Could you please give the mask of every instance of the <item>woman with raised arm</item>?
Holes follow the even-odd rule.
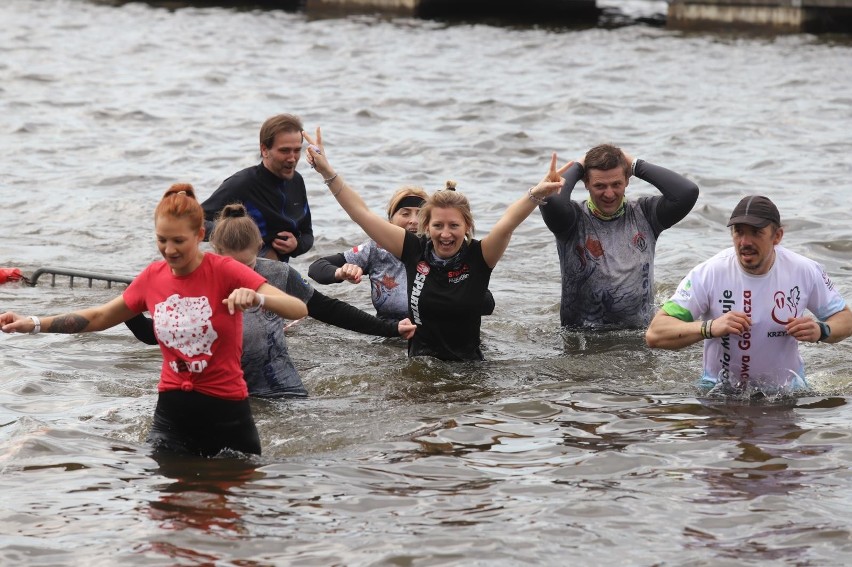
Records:
[[[481,360],[480,333],[483,297],[487,290],[492,270],[505,252],[513,232],[546,197],[559,191],[564,181],[561,176],[573,162],[556,169],[557,154],[552,155],[549,172],[540,182],[509,207],[487,236],[481,240],[473,239],[474,223],[467,198],[456,191],[440,190],[429,197],[419,211],[419,235],[413,234],[373,213],[362,199],[331,166],[322,147],[321,132],[317,129],[316,141],[304,133],[308,143],[308,161],[322,176],[330,191],[350,217],[377,243],[402,261],[406,268],[410,318],[417,326],[417,331],[409,343],[409,356],[431,356],[444,360]]]
[[[135,278],[122,295],[103,305],[63,315],[43,318],[21,316],[9,311],[0,315],[2,332],[28,332],[78,333],[105,330],[145,311],[152,313],[157,337],[163,357],[157,405],[147,441],[157,448],[181,453],[214,456],[225,449],[250,454],[261,454],[259,436],[251,413],[246,384],[240,364],[242,345],[242,311],[256,306],[288,319],[299,319],[308,313],[304,303],[272,286],[259,274],[234,259],[200,251],[204,235],[204,214],[190,184],[175,184],[167,191],[155,210],[155,230],[158,248],[164,260],[152,263]]]
[[[360,283],[364,274],[368,275],[371,286],[371,298],[378,317],[388,320],[397,321],[408,317],[408,288],[405,267],[399,259],[371,239],[342,253],[319,258],[310,265],[308,275],[320,284],[331,284],[347,281],[354,284]],[[420,209],[429,197],[421,187],[407,185],[400,188],[392,195],[387,207],[388,222],[396,225],[416,234],[419,226],[418,215]],[[492,315],[495,305],[493,295],[488,290],[483,298],[482,315]],[[455,188],[455,182],[447,181],[447,189]]]

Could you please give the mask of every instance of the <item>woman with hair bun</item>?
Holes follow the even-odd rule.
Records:
[[[304,303],[272,286],[260,275],[233,259],[203,252],[199,247],[204,238],[204,213],[190,184],[176,184],[169,188],[156,208],[154,216],[157,245],[163,260],[154,262],[139,274],[120,296],[103,305],[53,317],[21,316],[12,312],[0,314],[2,332],[26,332],[78,333],[105,330],[145,311],[152,313],[157,338],[163,357],[157,406],[147,439],[155,448],[186,454],[213,456],[227,450],[250,454],[261,454],[260,440],[251,412],[246,385],[240,363],[242,344],[243,310],[260,308],[290,319],[298,319],[308,314]]]
[[[347,281],[356,284],[360,283],[364,274],[369,276],[371,287],[371,298],[378,317],[389,320],[397,320],[408,317],[408,300],[407,279],[405,267],[399,259],[371,239],[342,253],[319,258],[310,265],[307,275],[320,284],[332,284]],[[407,185],[401,187],[392,195],[387,207],[388,221],[409,231],[416,234],[418,229],[418,212],[428,198],[428,194],[421,187]],[[495,304],[493,296],[489,290],[483,299],[482,315],[490,315],[494,311]],[[447,181],[447,188],[455,188],[455,182]]]
[[[386,337],[410,337],[416,327],[407,319],[392,322],[379,319],[351,305],[315,291],[296,270],[286,263],[257,256],[264,244],[259,229],[242,204],[225,205],[220,212],[209,239],[216,253],[233,258],[257,272],[272,285],[306,303],[308,315],[323,322],[360,333]],[[293,398],[306,397],[308,393],[289,354],[284,329],[286,322],[276,314],[258,309],[249,309],[244,313],[243,332],[243,348],[241,363],[250,396],[269,398]],[[149,344],[156,343],[150,319],[141,315],[126,323],[138,339]]]
[[[546,197],[560,190],[564,181],[562,175],[573,161],[557,169],[555,152],[552,156],[547,175],[510,206],[484,239],[474,239],[474,222],[467,197],[453,190],[439,190],[430,197],[419,210],[419,236],[385,220],[371,211],[359,194],[349,186],[330,164],[322,146],[321,134],[318,128],[316,142],[306,133],[302,133],[309,143],[307,160],[323,178],[331,193],[346,212],[376,243],[401,260],[406,269],[409,313],[418,330],[408,344],[408,356],[430,356],[444,360],[481,360],[480,333],[483,299],[488,289],[491,273],[507,248],[513,232]]]

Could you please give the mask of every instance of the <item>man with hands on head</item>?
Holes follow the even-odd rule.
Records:
[[[791,390],[806,388],[804,364],[798,349],[798,342],[839,342],[852,334],[852,312],[823,268],[816,262],[780,246],[784,232],[777,207],[765,196],[747,196],[738,203],[729,220],[733,245],[693,269],[681,282],[673,296],[658,311],[646,332],[646,342],[651,348],[679,349],[704,340],[704,367],[699,386],[711,388],[720,383],[739,390],[751,387]],[[805,315],[806,309],[815,316]]]
[[[560,193],[547,198],[540,208],[543,219],[555,237],[561,270],[562,290],[560,312],[561,326],[571,328],[589,328],[599,330],[645,328],[653,315],[655,246],[660,233],[683,219],[693,207],[698,197],[698,188],[695,183],[674,172],[641,159],[636,159],[609,143],[592,148],[565,173],[565,184]],[[633,175],[657,187],[661,195],[628,200],[624,194]],[[581,203],[572,200],[573,187],[582,179],[589,193],[589,198]]]

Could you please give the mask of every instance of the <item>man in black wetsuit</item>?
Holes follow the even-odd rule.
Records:
[[[233,203],[242,203],[259,227],[263,240],[260,256],[287,262],[312,248],[314,241],[311,218],[304,180],[295,168],[301,156],[302,146],[302,123],[298,117],[290,114],[279,114],[266,120],[260,130],[260,149],[262,160],[260,164],[241,170],[225,180],[215,192],[201,204],[205,213],[205,226],[209,236],[214,221],[224,206]]]
[[[555,235],[562,277],[562,292],[560,314],[562,327],[606,330],[615,329],[646,328],[654,312],[654,266],[655,246],[660,233],[678,222],[687,215],[697,201],[698,189],[697,185],[678,174],[640,159],[634,159],[615,146],[605,144],[593,148],[564,173],[565,183],[560,193],[550,196],[540,208],[545,223]],[[628,201],[624,194],[630,179],[633,175],[657,187],[661,195]],[[581,203],[571,200],[573,188],[581,178],[589,192],[589,199]]]

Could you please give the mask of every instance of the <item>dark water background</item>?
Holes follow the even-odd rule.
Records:
[[[53,565],[846,565],[851,560],[852,344],[802,346],[813,393],[764,406],[699,399],[692,386],[700,367],[700,348],[651,353],[639,333],[561,334],[558,329],[559,273],[553,240],[536,211],[519,229],[491,281],[498,309],[483,323],[487,362],[472,366],[407,360],[400,341],[365,338],[308,320],[293,327],[289,345],[312,396],[308,401],[253,403],[265,451],[262,460],[155,460],[143,442],[155,401],[160,355],[120,328],[93,335],[0,336],[0,564]],[[632,22],[665,13],[665,2],[608,2],[608,25],[578,28],[519,27],[371,17],[313,19],[302,13],[86,2],[82,0],[7,0],[0,5],[0,195],[0,267],[68,267],[133,276],[157,255],[152,232],[152,209],[170,183],[187,180],[205,197],[230,173],[257,162],[257,129],[266,116],[288,110],[322,131],[332,162],[378,211],[402,182],[436,189],[452,178],[473,202],[479,236],[485,235],[506,207],[544,174],[551,150],[567,160],[606,140],[696,180],[702,193],[692,215],[660,238],[657,260],[658,299],[665,300],[688,269],[730,242],[724,224],[740,195],[765,192],[778,203],[787,226],[785,244],[824,263],[845,297],[852,298],[852,229],[850,223],[852,44],[847,36],[686,34]],[[43,282],[35,287],[0,285],[0,308],[45,315],[107,301],[117,290]],[[292,264],[304,274],[310,261],[364,240],[309,169],[305,167],[317,239],[315,249]],[[369,309],[365,284],[320,289]],[[627,195],[653,194],[653,188],[634,180]]]

